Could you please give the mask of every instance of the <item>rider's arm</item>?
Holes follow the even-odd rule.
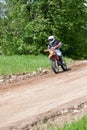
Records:
[[[49,52],[50,50],[51,49],[48,49],[44,50],[44,52]]]
[[[48,47],[45,51],[44,49],[44,52],[49,52],[51,48],[51,45],[48,45]]]
[[[59,48],[63,45],[62,44],[60,41],[54,48],[54,49]]]

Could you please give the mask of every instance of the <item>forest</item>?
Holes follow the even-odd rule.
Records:
[[[0,55],[22,55],[22,54],[26,55],[30,55],[34,54],[35,55],[44,54],[44,49],[46,49],[48,45],[48,36],[53,35],[54,35],[56,39],[60,40],[63,44],[62,51],[63,51],[63,55],[76,59],[87,59],[87,0],[1,0],[0,3]]]

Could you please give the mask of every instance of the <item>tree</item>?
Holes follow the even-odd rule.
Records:
[[[44,48],[46,48],[47,44],[47,39],[49,35],[53,35],[58,39],[59,39],[64,43],[63,50],[64,54],[74,58],[85,57],[87,56],[87,52],[85,48],[87,45],[87,41],[86,37],[87,33],[87,4],[86,6],[87,1],[85,0],[72,0],[74,1],[68,0],[55,0],[49,1],[51,0],[36,0],[32,1],[28,0],[6,0],[6,8],[5,6],[6,14],[7,18],[1,19],[2,23],[1,30],[2,37],[1,44],[2,52],[5,54],[36,54],[43,53]]]

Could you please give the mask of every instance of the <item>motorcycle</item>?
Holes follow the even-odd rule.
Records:
[[[61,60],[61,57],[57,55],[56,54],[54,49],[48,49],[43,51],[48,52],[49,52],[49,56],[51,63],[52,70],[56,73],[59,73],[59,67],[60,65],[63,71],[67,71],[67,67],[66,63],[64,59]]]

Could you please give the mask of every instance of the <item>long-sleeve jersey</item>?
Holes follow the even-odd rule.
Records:
[[[60,41],[55,40],[54,42],[48,45],[48,49],[52,49],[50,48],[54,47],[59,44]]]

